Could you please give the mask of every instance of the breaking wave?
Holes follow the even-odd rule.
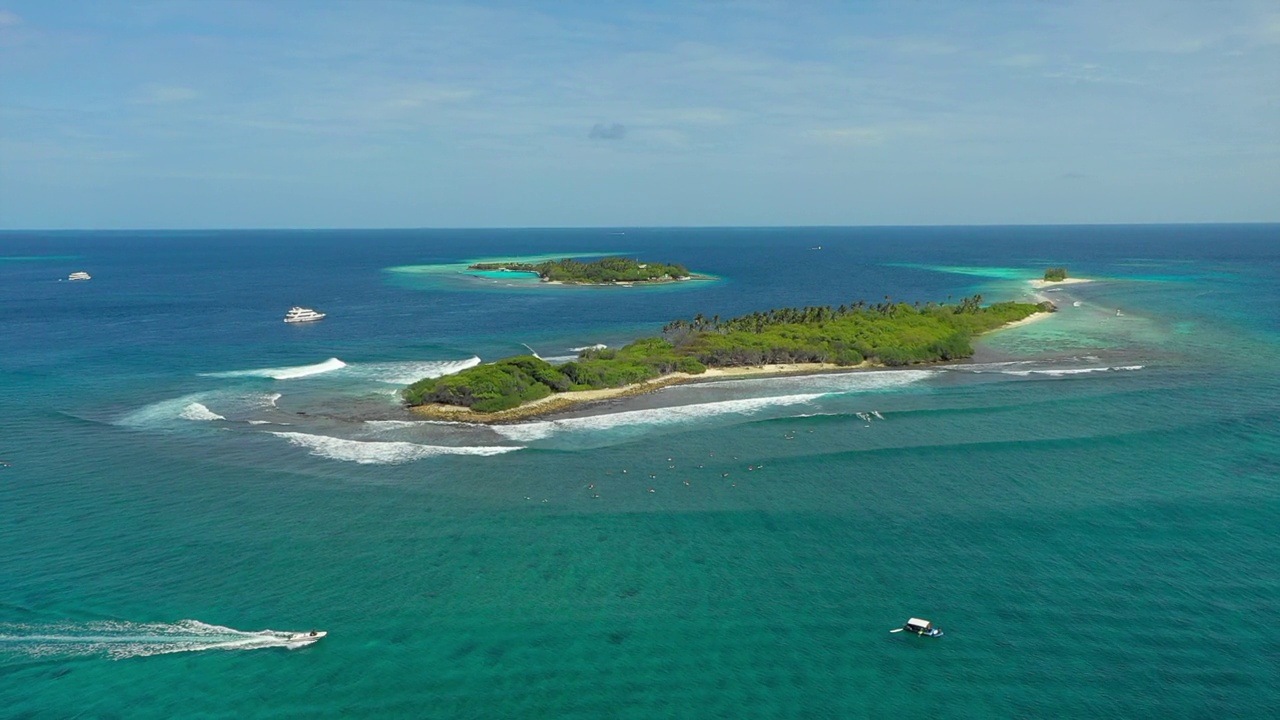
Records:
[[[607,348],[608,346],[599,342],[598,344],[588,345],[590,346],[568,348],[572,351],[576,353],[588,350],[602,350]]]
[[[399,361],[379,363],[356,363],[348,365],[343,369],[342,374],[381,383],[399,385],[407,385],[425,378],[434,378],[455,373],[479,365],[482,359],[474,356],[464,360],[434,361]]]
[[[387,384],[406,385],[424,378],[432,378],[455,373],[480,364],[482,359],[474,357],[462,360],[430,361],[394,361],[349,364],[337,358],[331,358],[321,363],[301,366],[241,370],[202,374],[203,377],[228,378],[266,378],[278,380],[296,379],[339,371],[340,376]]]
[[[231,378],[248,377],[257,377],[281,380],[296,379],[333,371],[346,367],[346,363],[335,357],[320,363],[300,366],[254,369],[200,374],[205,377]]]
[[[1141,365],[1134,365],[1130,366],[1099,367],[1089,368],[1070,368],[1048,369],[1014,370],[1005,370],[999,371],[1003,374],[1019,376],[1041,375],[1050,376],[1064,376],[1102,372],[1133,371],[1141,370],[1145,367]]]
[[[428,445],[399,441],[361,441],[295,432],[271,432],[271,434],[287,440],[292,444],[309,450],[310,454],[328,459],[366,464],[402,464],[430,457],[450,455],[490,456],[520,450],[520,446],[467,446],[459,447]]]
[[[141,623],[109,621],[74,624],[33,625],[29,624],[0,624],[0,654],[14,654],[32,658],[47,659],[92,656],[102,656],[117,660],[171,653],[210,650],[248,650],[268,648],[296,649],[316,642],[304,632],[287,632],[270,630],[243,631],[193,620],[182,620],[174,623]]]
[[[116,424],[142,430],[172,429],[182,421],[209,422],[234,418],[241,419],[253,416],[265,409],[273,407],[280,394],[274,394],[213,391],[186,395],[149,404],[120,417]]]
[[[204,404],[197,402],[192,402],[184,407],[182,411],[179,413],[179,417],[187,420],[200,421],[225,420],[225,417],[211,411]]]
[[[544,439],[561,432],[601,431],[622,428],[651,427],[683,423],[726,415],[751,415],[767,408],[806,404],[822,397],[827,393],[808,393],[783,396],[732,400],[613,413],[583,417],[493,426],[493,430],[503,437],[518,442],[525,442]]]

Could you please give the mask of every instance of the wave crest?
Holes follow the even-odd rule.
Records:
[[[320,363],[300,366],[253,369],[201,374],[201,376],[222,378],[259,377],[280,380],[295,379],[333,371],[346,367],[346,362],[334,357]]]
[[[366,464],[400,464],[442,455],[461,455],[484,456],[496,455],[523,449],[518,446],[465,446],[459,447],[428,445],[399,441],[362,441],[296,432],[272,432],[271,434],[287,440],[292,444],[309,450],[310,454],[328,459]]]

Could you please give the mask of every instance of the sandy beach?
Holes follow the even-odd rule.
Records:
[[[1028,281],[1031,286],[1036,289],[1043,289],[1051,287],[1092,282],[1094,280],[1086,278],[1069,277],[1059,281],[1047,281],[1043,279],[1033,279]]]
[[[492,423],[512,422],[562,411],[587,403],[633,396],[648,393],[671,385],[724,378],[776,376],[838,371],[852,371],[872,367],[871,363],[865,362],[855,366],[842,366],[829,363],[798,363],[722,368],[709,368],[702,374],[673,373],[639,383],[622,387],[559,393],[508,410],[491,413],[482,413],[460,406],[433,404],[411,407],[412,412],[430,419],[463,422]]]

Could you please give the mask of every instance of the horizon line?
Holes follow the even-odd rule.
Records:
[[[71,232],[329,232],[352,231],[482,231],[505,230],[673,230],[734,229],[876,229],[899,228],[1035,228],[1058,227],[1134,227],[1280,225],[1280,220],[1259,221],[1170,221],[1124,222],[1030,223],[944,223],[840,225],[836,224],[758,225],[571,225],[421,226],[322,226],[162,227],[120,227],[102,228],[84,227],[40,228],[0,228],[0,233]]]

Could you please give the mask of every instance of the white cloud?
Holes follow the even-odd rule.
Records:
[[[14,13],[4,10],[0,10],[0,27],[14,27],[22,24],[22,19]]]

